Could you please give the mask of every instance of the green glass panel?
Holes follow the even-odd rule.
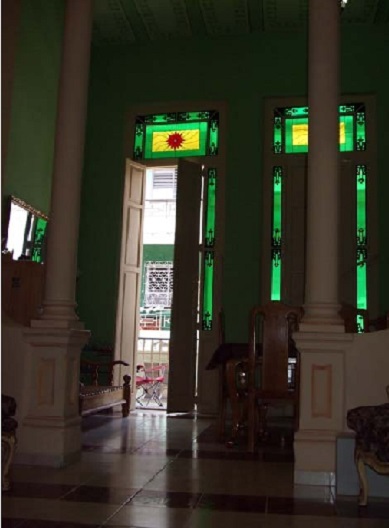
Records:
[[[354,115],[343,115],[339,117],[340,129],[340,151],[344,152],[345,151],[354,151],[354,129],[353,125],[354,121]]]
[[[366,125],[365,114],[364,110],[357,112],[356,123],[356,148],[358,151],[362,151],[366,150]]]
[[[216,118],[211,120],[209,131],[209,147],[208,154],[211,155],[217,155],[218,151],[219,143],[219,125],[218,118]]]
[[[206,151],[206,146],[208,123],[206,122],[194,122],[190,123],[179,123],[155,125],[146,125],[146,135],[144,155],[144,159],[150,159],[173,158],[205,155]],[[189,149],[185,148],[179,149],[180,148],[174,149],[155,151],[155,135],[160,135],[162,144],[167,146],[167,140],[170,135],[177,133],[183,136],[190,131],[198,131],[198,147]],[[182,146],[186,146],[184,142]]]
[[[206,199],[207,206],[206,211],[206,219],[205,244],[205,248],[210,248],[214,246],[215,240],[215,231],[216,209],[216,168],[212,168],[208,170],[207,194]]]
[[[282,167],[276,166],[273,169],[273,201],[272,226],[271,271],[271,300],[281,300],[281,251],[282,229]]]
[[[367,234],[366,211],[366,179],[367,173],[365,165],[358,165],[356,173],[356,197],[357,201],[356,206],[356,213],[357,219],[356,223],[357,235],[357,274],[357,308],[367,309],[367,267],[366,263],[367,259]]]
[[[357,315],[356,319],[357,327],[357,332],[359,333],[363,333],[365,330],[365,326],[364,319],[362,315]]]
[[[144,158],[143,157],[143,153],[144,131],[144,127],[143,123],[137,123],[135,127],[134,153],[134,158],[135,160]]]
[[[31,256],[31,260],[37,262],[42,262],[43,258],[43,248],[46,231],[47,225],[47,220],[42,218],[38,218],[36,223],[34,235],[33,246]]]
[[[339,108],[339,113],[342,114],[350,113],[354,113],[355,109],[355,106],[353,105],[340,105]]]
[[[308,116],[308,107],[289,107],[291,108],[286,108],[284,109],[284,113],[285,115],[295,117]]]
[[[274,143],[273,147],[274,153],[278,154],[282,152],[282,118],[275,115],[274,120]]]
[[[177,120],[180,121],[191,121],[208,120],[210,117],[212,112],[207,111],[204,111],[200,112],[181,112],[177,114]]]
[[[155,124],[162,123],[166,123],[167,121],[167,114],[160,114],[158,115],[154,115],[149,117],[146,121],[147,122],[151,122]]]
[[[205,251],[204,255],[203,294],[203,303],[202,326],[202,330],[212,330],[213,312],[213,288],[214,266],[214,251]]]

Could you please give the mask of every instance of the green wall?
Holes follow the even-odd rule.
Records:
[[[132,105],[150,102],[184,101],[199,100],[221,100],[227,103],[227,135],[220,140],[227,143],[225,250],[223,268],[223,305],[226,315],[227,340],[246,340],[248,311],[260,299],[262,145],[264,98],[280,96],[305,96],[307,89],[306,62],[306,35],[269,33],[265,36],[251,35],[231,40],[223,39],[161,44],[157,46],[94,48],[92,54],[90,90],[79,252],[80,275],[78,294],[80,317],[99,339],[113,339],[118,281],[122,198],[125,151],[125,118]],[[389,151],[389,136],[386,132],[389,106],[389,77],[386,59],[389,55],[388,36],[379,27],[371,31],[343,31],[342,48],[342,93],[372,93],[377,95],[378,117],[378,161],[380,193],[379,212],[380,231],[384,236],[388,222],[386,199],[389,183],[386,174],[385,152]],[[389,309],[389,278],[386,272],[389,256],[389,249],[381,242],[381,310]]]
[[[62,40],[64,11],[64,0],[49,1],[45,0],[22,0],[19,38],[16,53],[12,101],[10,133],[4,179],[3,195],[13,194],[45,213],[49,213],[54,146],[56,111]]]
[[[226,39],[184,41],[125,47],[92,48],[89,102],[82,192],[79,255],[78,301],[80,317],[91,330],[95,340],[112,342],[114,335],[121,229],[126,115],[133,105],[181,101],[185,110],[185,101],[216,100],[225,101],[227,108],[226,136],[221,138],[227,149],[225,247],[223,267],[223,302],[227,323],[227,340],[241,340],[247,337],[247,310],[260,299],[262,143],[263,125],[263,102],[266,97],[306,95],[306,36],[295,33],[273,33]],[[22,0],[21,28],[16,58],[10,133],[2,194],[14,194],[48,214],[49,210],[55,134],[55,122],[64,10],[64,1]],[[386,239],[389,212],[386,203],[389,190],[386,155],[389,150],[389,136],[386,131],[389,114],[389,75],[387,61],[389,54],[389,33],[377,25],[373,30],[343,28],[342,39],[342,93],[375,93],[377,104],[377,120],[380,250],[380,293],[381,311],[389,310],[389,250]]]

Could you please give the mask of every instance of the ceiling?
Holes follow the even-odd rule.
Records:
[[[207,37],[236,36],[253,33],[277,31],[294,31],[304,29],[307,22],[308,0],[94,0],[93,44],[97,45],[110,44],[130,44],[177,39],[189,39],[195,37]],[[342,24],[364,26],[389,25],[389,0],[349,0],[342,14]]]

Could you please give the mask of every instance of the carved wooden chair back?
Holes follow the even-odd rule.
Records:
[[[303,313],[303,308],[290,306],[277,301],[271,301],[264,305],[253,308],[250,315],[250,334],[248,366],[248,416],[249,438],[249,450],[253,451],[258,421],[255,416],[258,412],[258,404],[266,407],[277,401],[288,400],[296,400],[298,396],[298,385],[291,389],[289,381],[289,359],[292,348],[291,332],[298,329],[298,325]],[[260,379],[256,381],[256,347],[259,331],[261,331],[262,353],[260,372]]]

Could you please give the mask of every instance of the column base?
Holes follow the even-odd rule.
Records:
[[[336,439],[339,432],[333,431],[319,431],[315,430],[309,431],[305,430],[296,432],[294,439],[295,466],[294,479],[295,484],[324,485],[335,486],[336,453]]]
[[[339,314],[340,306],[338,303],[308,303],[304,305],[304,315],[299,325],[300,332],[322,332],[345,333],[344,322]]]
[[[27,408],[18,430],[18,447],[16,460],[20,463],[57,467],[61,467],[79,459],[81,454],[81,420],[79,412],[79,386],[80,352],[90,335],[89,331],[83,330],[46,327],[47,328],[29,328],[24,331],[24,339],[30,346],[24,360],[28,366],[24,373],[24,389],[29,397]]]
[[[46,419],[36,418],[29,416],[24,420],[18,440],[17,453],[15,457],[15,463],[60,468],[76,462],[81,459],[81,422],[80,417],[74,417],[68,420],[56,419]]]

